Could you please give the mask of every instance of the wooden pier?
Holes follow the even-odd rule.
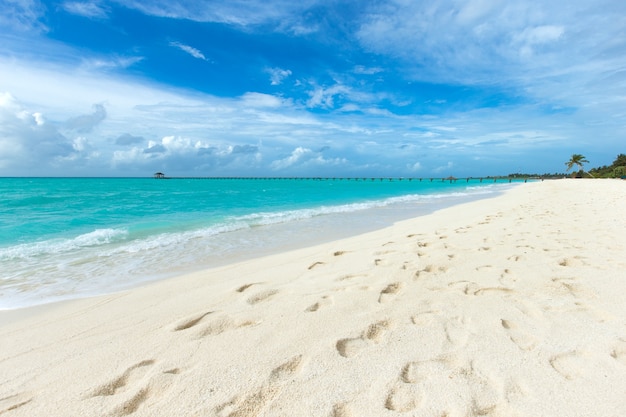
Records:
[[[273,180],[296,181],[367,181],[392,182],[396,181],[419,182],[444,182],[455,183],[459,181],[469,183],[470,181],[489,182],[497,183],[498,182],[526,182],[529,180],[544,180],[540,177],[467,177],[463,178],[449,177],[444,178],[428,177],[348,177],[216,177],[168,177],[163,174],[153,177],[157,179],[197,180]]]

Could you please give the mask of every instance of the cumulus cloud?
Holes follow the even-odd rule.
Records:
[[[170,42],[169,45],[177,48],[187,53],[193,57],[199,59],[206,61],[208,61],[204,54],[198,49],[185,44],[183,44],[179,42]]]
[[[162,144],[154,143],[150,143],[147,148],[146,147],[143,151],[144,154],[159,154],[164,153],[168,150]]]
[[[207,141],[197,140],[182,136],[171,136],[163,137],[159,140],[149,141],[147,147],[134,146],[130,149],[114,151],[112,157],[112,164],[119,169],[127,170],[131,168],[139,172],[146,172],[150,170],[167,170],[171,172],[175,172],[179,175],[218,175],[214,170],[219,170],[219,176],[228,172],[241,174],[242,169],[254,169],[262,159],[258,145],[247,144],[212,144]]]
[[[305,158],[315,153],[311,150],[303,147],[299,147],[294,149],[291,154],[287,157],[280,160],[276,160],[271,163],[271,168],[277,170],[283,169],[291,166],[295,164]]]
[[[105,107],[101,104],[94,104],[93,106],[94,112],[90,114],[78,116],[70,119],[64,124],[66,128],[80,132],[88,132],[90,131],[107,117],[107,113]]]
[[[322,166],[346,164],[347,160],[344,158],[334,158],[328,159],[323,157],[320,152],[316,152],[308,148],[298,147],[292,151],[290,155],[282,159],[275,160],[270,164],[270,168],[274,170],[283,170],[297,165],[301,168],[307,168],[311,166]]]
[[[26,109],[10,93],[1,93],[0,98],[0,168],[12,172],[23,175],[34,175],[41,173],[40,169],[48,168],[61,158],[71,155],[75,150],[73,143],[58,131],[52,124],[47,122],[45,118],[41,113]]]
[[[271,86],[272,85],[280,85],[285,79],[291,75],[292,75],[292,71],[279,68],[270,68],[266,70],[270,75]]]
[[[422,169],[422,166],[420,162],[415,162],[415,163],[407,165],[408,170],[412,172],[414,172],[418,171]]]
[[[447,172],[453,168],[454,167],[454,163],[449,161],[445,165],[437,167],[433,170],[433,172],[438,173]]]

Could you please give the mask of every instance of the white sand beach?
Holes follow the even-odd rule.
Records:
[[[297,416],[342,417],[393,416],[529,416],[626,416],[626,180],[564,180],[525,183],[495,197],[448,208],[371,233],[191,274],[115,294],[17,311],[0,312],[0,417],[8,416]]]

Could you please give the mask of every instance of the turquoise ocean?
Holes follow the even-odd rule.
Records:
[[[426,214],[439,208],[495,195],[517,183],[470,180],[451,181],[407,179],[165,179],[142,178],[0,178],[0,310],[13,309],[57,301],[118,291],[147,282],[266,254],[292,249],[385,227],[396,221]]]

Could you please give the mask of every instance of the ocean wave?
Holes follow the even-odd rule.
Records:
[[[346,204],[332,205],[324,205],[312,208],[261,212],[223,218],[219,223],[184,231],[152,232],[140,237],[126,229],[112,228],[103,228],[71,238],[47,240],[16,245],[0,249],[0,260],[34,259],[41,256],[58,255],[81,249],[98,248],[97,257],[107,257],[122,253],[137,253],[184,244],[195,239],[205,239],[217,235],[251,228],[311,219],[320,216],[349,213],[385,207],[396,204],[404,204],[416,202],[425,202],[448,198],[455,198],[473,195],[493,193],[504,186],[495,185],[468,186],[453,192],[426,194],[412,194]]]
[[[192,240],[207,238],[219,234],[231,232],[247,228],[250,225],[240,222],[235,223],[224,223],[189,231],[179,232],[171,232],[161,233],[143,238],[130,241],[125,244],[100,252],[99,256],[103,257],[116,255],[122,253],[137,253],[175,246],[184,244]]]
[[[104,229],[97,229],[91,232],[79,235],[73,238],[53,239],[16,245],[4,248],[0,248],[0,260],[9,260],[34,258],[39,256],[61,254],[83,248],[93,247],[105,245],[117,241],[123,241],[128,235],[128,231],[124,229],[116,229],[106,228]]]
[[[445,193],[423,194],[411,194],[383,199],[366,201],[362,202],[339,205],[325,206],[320,206],[316,208],[289,210],[274,212],[261,212],[240,216],[233,219],[239,223],[247,224],[250,226],[259,226],[275,224],[308,219],[319,216],[354,212],[390,206],[396,204],[435,200],[447,198],[464,197],[469,195],[494,193],[494,189],[485,190],[486,187],[475,187],[475,190],[471,190]]]

